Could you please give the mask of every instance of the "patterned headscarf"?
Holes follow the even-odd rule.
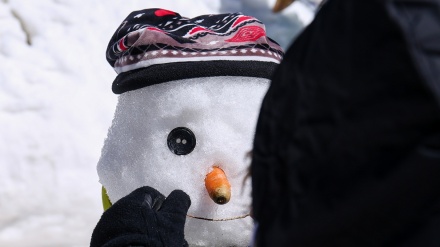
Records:
[[[132,12],[122,23],[116,31],[109,43],[106,54],[107,60],[118,74],[113,84],[114,93],[120,93],[159,83],[175,80],[200,77],[221,76],[244,76],[270,78],[274,68],[281,61],[283,54],[282,48],[274,41],[266,36],[265,25],[255,18],[238,13],[211,15],[204,15],[189,19],[181,16],[177,13],[162,9],[147,9]]]

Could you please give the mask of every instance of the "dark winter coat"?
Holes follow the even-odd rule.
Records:
[[[257,246],[333,246],[337,247],[382,246],[440,246],[440,0],[329,0],[321,9],[314,20],[296,40],[286,54],[274,77],[263,103],[257,126],[253,152],[252,173],[254,215],[259,224],[257,235]]]

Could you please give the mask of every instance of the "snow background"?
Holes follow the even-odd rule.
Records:
[[[146,8],[165,8],[189,17],[212,13],[239,12],[256,17],[265,23],[269,35],[285,48],[304,26],[313,18],[312,5],[298,1],[280,14],[273,14],[270,10],[275,0],[152,0],[148,1],[94,0],[83,1],[77,0],[0,0],[0,200],[0,247],[36,246],[88,246],[91,234],[102,212],[101,197],[101,186],[98,181],[96,167],[107,132],[112,120],[118,97],[111,92],[111,84],[116,74],[105,59],[105,51],[111,36],[120,23],[131,11]]]

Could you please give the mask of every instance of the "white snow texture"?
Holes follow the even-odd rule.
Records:
[[[5,247],[33,246],[38,247],[89,246],[91,234],[102,213],[101,188],[96,168],[117,105],[117,111],[137,106],[129,100],[136,95],[146,93],[144,89],[125,94],[120,99],[111,92],[111,84],[116,75],[105,59],[105,50],[112,34],[123,19],[132,11],[147,8],[165,8],[189,17],[212,13],[239,12],[257,17],[266,24],[267,34],[286,48],[292,39],[314,15],[306,5],[297,2],[280,14],[274,14],[269,11],[275,0],[151,0],[147,1],[93,0],[0,0],[0,7],[0,220],[0,246]],[[210,128],[211,121],[227,118],[220,111],[212,112],[210,120],[192,119],[190,106],[183,103],[182,107],[188,107],[188,112],[179,118],[169,111],[170,118],[194,129],[200,144],[189,157],[174,157],[166,147],[155,146],[150,148],[162,148],[161,156],[141,155],[143,159],[167,159],[171,164],[186,159],[188,163],[210,165],[214,160],[224,163],[226,172],[239,176],[243,169],[234,170],[231,166],[239,162],[245,163],[244,157],[240,155],[217,160],[225,151],[203,149],[202,144],[222,145],[237,148],[239,152],[249,151],[251,140],[247,139],[246,146],[238,148],[233,135],[242,131],[225,125],[215,129]],[[157,85],[157,103],[153,98],[145,100],[145,108],[133,110],[134,114],[146,113],[154,115],[153,107],[168,107],[159,96],[165,94],[177,101],[191,103],[191,97],[186,97],[187,101],[179,101],[185,95],[173,94],[172,84]],[[210,91],[222,88],[218,82],[216,87],[201,86],[195,89],[206,96],[202,103],[193,104],[195,111],[204,111],[202,104],[212,104],[216,100],[228,100],[227,96]],[[244,79],[228,89],[237,94],[237,103],[248,97],[246,86],[252,84]],[[170,170],[169,177],[178,176],[183,181],[186,176],[202,176],[207,168],[202,169]],[[163,131],[154,136],[137,140],[139,144],[149,146],[157,138],[162,142],[171,127],[164,122]],[[110,197],[119,198],[139,185],[129,182]],[[202,216],[214,215],[225,216],[230,215],[218,207],[211,210],[200,210]],[[248,205],[230,206],[231,215],[246,211]],[[188,227],[187,231],[211,232],[219,230],[208,225],[199,229]],[[140,117],[131,127],[139,127],[140,137],[146,133]],[[180,86],[195,87],[194,81],[180,81]],[[265,86],[261,86],[254,92],[256,97],[262,97]],[[174,185],[166,184],[161,191],[166,196]],[[233,196],[240,195],[240,185],[234,184]],[[218,241],[229,241],[236,236],[223,235]],[[122,119],[120,125],[114,119],[113,127],[127,128]],[[160,116],[154,116],[152,121],[161,125]],[[246,128],[242,133],[248,138],[252,135]],[[195,128],[197,120],[204,126],[200,129]],[[106,144],[110,150],[112,144],[108,138]],[[231,108],[234,101],[227,102],[226,106]],[[256,118],[256,112],[251,112],[251,119]],[[203,197],[192,193],[191,198]],[[230,121],[244,121],[238,117]],[[211,137],[203,136],[209,130]],[[243,192],[242,196],[249,196],[249,192]],[[199,163],[195,163],[196,154],[199,158]],[[192,237],[191,242],[198,242]]]
[[[250,209],[250,182],[244,188],[243,183],[249,167],[249,161],[245,155],[251,151],[255,125],[261,102],[269,84],[269,79],[242,77],[209,77],[174,81],[151,86],[121,94],[113,122],[106,140],[98,166],[100,181],[106,188],[112,203],[143,185],[149,185],[167,196],[173,189],[180,189],[189,194],[192,203],[188,213],[194,216],[212,219],[222,219],[238,217],[249,213]],[[185,236],[189,244],[204,246],[248,246],[252,227],[252,220],[248,217],[244,219],[221,222],[215,222],[196,219],[187,219]],[[232,193],[230,201],[223,205],[218,205],[211,200],[205,188],[204,179],[214,166],[218,166],[224,171],[231,185]],[[196,140],[196,147],[191,153],[184,155],[176,155],[167,147],[167,136],[175,127],[186,127],[194,133]]]

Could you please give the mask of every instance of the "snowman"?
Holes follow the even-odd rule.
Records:
[[[108,207],[137,188],[144,186],[153,187],[165,195],[176,189],[184,190],[190,197],[192,202],[188,212],[185,230],[185,238],[191,246],[249,246],[253,224],[250,214],[250,181],[246,178],[250,161],[248,157],[251,150],[255,125],[261,101],[269,85],[269,78],[284,54],[278,44],[266,36],[265,27],[258,19],[238,13],[200,16],[190,19],[168,10],[160,9],[147,9],[133,12],[123,21],[111,39],[107,51],[107,60],[118,74],[112,86],[113,92],[119,95],[116,111],[97,166],[100,181],[103,186],[103,197],[104,207]]]

